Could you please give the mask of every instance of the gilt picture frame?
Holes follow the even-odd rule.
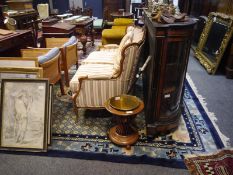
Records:
[[[194,51],[195,52],[195,56],[204,67],[210,75],[211,74],[215,74],[217,70],[225,51],[233,33],[233,17],[225,14],[215,12],[211,12],[208,17],[208,19],[203,30],[196,48]]]
[[[0,125],[0,149],[7,150],[25,151],[38,152],[43,152],[47,151],[48,141],[48,109],[49,83],[47,79],[3,79],[1,85],[2,89],[1,94],[1,102]]]

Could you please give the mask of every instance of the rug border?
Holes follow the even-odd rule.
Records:
[[[88,160],[107,161],[117,163],[141,164],[145,164],[161,166],[172,168],[187,169],[186,165],[185,167],[184,159],[180,160],[169,159],[159,158],[153,158],[146,156],[148,155],[138,156],[114,155],[110,155],[103,153],[80,152],[72,151],[64,151],[52,150],[48,150],[48,152],[41,152],[34,154],[36,153],[30,152],[22,152],[4,151],[0,151],[0,153],[9,154],[22,155],[41,156],[56,157],[71,158]],[[210,127],[209,129],[214,132],[217,136],[213,136],[214,142],[219,141],[219,143],[216,143],[217,147],[221,148],[225,146],[224,145],[220,137],[219,138],[219,133],[215,129],[213,124],[210,119],[208,115],[208,109],[206,113],[207,108],[202,106],[202,104],[200,101],[199,97],[194,90],[195,86],[193,87],[191,86],[189,81],[191,80],[192,81],[190,77],[185,80],[185,82],[188,86],[186,87],[188,88],[190,93],[195,100],[194,101],[197,106],[198,110],[206,117],[203,118],[207,119],[208,123],[209,125],[210,123]]]
[[[219,141],[223,143],[221,144],[220,144],[218,148],[221,149],[225,147],[230,147],[230,138],[229,138],[222,133],[219,128],[216,122],[217,122],[218,118],[217,120],[215,113],[209,111],[208,107],[207,109],[207,104],[204,97],[201,95],[200,95],[198,90],[195,84],[188,73],[186,73],[186,81],[187,81],[189,86],[190,86],[192,91],[189,91],[195,93],[193,94],[195,95],[191,94],[198,99],[199,105],[198,102],[197,104],[195,99],[194,101],[196,105],[198,104],[198,109],[202,109],[203,112],[204,110],[205,116],[204,118],[207,123],[210,124],[210,129],[215,132],[212,133],[216,133],[214,135],[211,133],[213,137],[217,139]],[[214,137],[217,136],[219,137]],[[207,114],[207,118],[206,116]],[[216,145],[218,145],[217,143]]]

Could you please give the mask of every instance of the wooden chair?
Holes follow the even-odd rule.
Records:
[[[92,17],[93,16],[93,12],[92,8],[84,8],[82,12],[82,16],[87,16]]]
[[[48,78],[50,83],[53,84],[57,83],[59,80],[61,93],[63,95],[65,94],[64,87],[61,75],[60,62],[59,64],[61,57],[61,52],[58,53],[58,54],[48,61],[45,62],[41,64],[38,65],[43,68],[43,78]],[[50,49],[32,48],[34,49],[21,49],[21,56],[24,58],[30,57],[31,58],[36,58],[39,56],[46,54]]]
[[[64,71],[65,79],[65,83],[68,88],[69,86],[69,75],[68,70],[75,64],[78,69],[78,61],[77,46],[77,42],[71,45],[64,47],[63,48],[63,44],[69,41],[69,38],[46,38],[45,40],[46,44],[46,48],[48,48],[59,47],[61,52],[62,58],[61,56],[60,66],[62,71]]]

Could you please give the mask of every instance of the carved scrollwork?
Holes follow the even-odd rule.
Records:
[[[221,60],[229,41],[231,38],[233,31],[233,16],[229,16],[225,14],[213,12],[209,14],[208,19],[201,35],[199,41],[197,48],[195,50],[195,56],[206,69],[208,73],[213,74],[216,72]],[[215,25],[219,25],[224,31],[222,39],[216,45],[220,47],[214,49],[216,49],[213,53],[213,50],[211,54],[207,53],[212,48],[206,48],[209,47],[206,43],[210,36],[212,38],[211,42],[215,42],[215,40],[213,40],[214,36],[217,40],[218,39],[219,35],[209,36],[211,32],[212,35],[213,35],[213,31],[210,30],[216,30],[213,28],[217,26]]]

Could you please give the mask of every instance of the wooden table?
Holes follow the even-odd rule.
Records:
[[[45,45],[45,38],[53,38],[51,37],[60,38],[68,38],[75,34],[75,30],[76,26],[63,22],[52,23],[52,25],[48,24],[47,24],[44,22],[42,26],[42,30],[43,34],[42,33],[43,38],[42,47],[46,46]]]
[[[138,131],[135,130],[131,125],[131,120],[136,117],[137,114],[141,112],[144,108],[144,103],[139,98],[139,105],[137,108],[130,111],[126,111],[118,110],[110,106],[110,100],[111,99],[107,100],[105,104],[105,108],[111,113],[117,116],[119,120],[119,124],[111,128],[110,129],[108,133],[109,139],[114,143],[118,145],[125,146],[126,146],[126,149],[130,149],[131,145],[137,142],[137,141],[139,137]]]
[[[133,13],[127,12],[114,12],[110,14],[113,18],[132,18],[133,17]]]
[[[35,46],[33,35],[31,31],[29,30],[18,30],[8,35],[0,35],[0,55],[3,56],[20,56],[20,49],[26,48],[29,47],[35,47],[36,45]]]
[[[94,19],[90,18],[87,19],[83,21],[77,22],[71,21],[67,21],[67,23],[70,23],[76,26],[75,31],[76,35],[80,36],[80,42],[81,42],[83,47],[82,48],[84,54],[86,54],[86,43],[90,41],[92,44],[92,46],[94,46],[94,42],[93,27],[93,23]],[[88,41],[87,36],[90,36],[91,40],[89,40]]]
[[[8,16],[11,18],[14,18],[17,22],[17,29],[27,29],[31,27],[32,26],[27,24],[32,21],[36,21],[38,17],[38,12],[36,11],[27,12],[25,11],[24,13],[20,13],[13,15]]]

